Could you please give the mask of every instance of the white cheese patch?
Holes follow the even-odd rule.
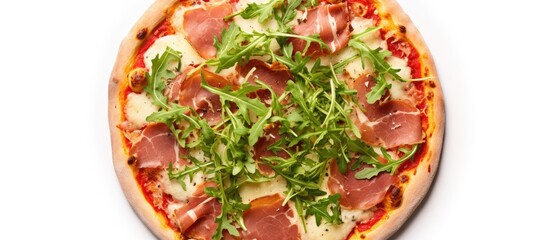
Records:
[[[132,128],[138,129],[146,125],[147,122],[145,118],[154,112],[158,112],[159,108],[153,104],[151,99],[144,92],[139,94],[133,92],[128,95],[127,99],[127,103],[125,109],[126,117],[130,123]]]
[[[351,232],[359,221],[365,220],[370,218],[372,214],[370,211],[356,210],[350,210],[342,209],[341,214],[342,219],[343,223],[338,225],[327,224],[323,221],[318,227],[314,216],[308,217],[305,222],[307,231],[300,226],[301,238],[305,240],[311,239],[346,239],[347,235]]]
[[[182,185],[179,181],[175,180],[170,180],[166,172],[163,176],[161,180],[161,186],[165,193],[169,194],[175,199],[179,200],[183,202],[187,202],[188,200],[193,194],[196,190],[198,186],[204,182],[203,174],[202,172],[198,172],[194,175],[192,180],[187,176],[181,180],[185,186],[185,189],[183,189]]]
[[[267,196],[279,193],[281,197],[286,197],[283,193],[286,189],[286,181],[280,176],[275,178],[270,181],[261,183],[248,183],[244,184],[239,188],[239,192],[241,196],[244,203],[248,203],[255,199],[260,197]]]
[[[189,8],[183,6],[179,6],[174,12],[172,16],[169,21],[170,21],[171,26],[173,27],[176,32],[184,32],[183,24],[184,22],[184,16],[185,12],[189,10]]]
[[[144,57],[145,64],[146,68],[151,69],[152,64],[152,60],[158,55],[162,55],[168,46],[169,47],[182,53],[181,62],[182,66],[187,66],[191,64],[199,64],[205,61],[188,42],[185,38],[182,33],[176,33],[178,34],[164,36],[156,40],[152,46],[145,52]],[[173,66],[174,69],[177,66]]]
[[[374,31],[359,40],[361,40],[369,46],[370,48],[375,49],[379,47],[384,48],[382,49],[387,49],[387,45],[386,42],[381,39],[380,32],[378,31]],[[357,18],[353,18],[350,23],[353,28],[353,33],[352,31],[351,36],[354,35],[364,32],[367,28],[371,27],[375,27],[372,20],[371,19]]]
[[[241,28],[241,30],[245,32],[250,33],[255,32],[253,31],[264,33],[268,30],[276,30],[278,27],[276,20],[272,18],[267,19],[264,23],[259,23],[258,18],[256,17],[249,19],[244,19],[239,15],[232,18],[234,23]],[[269,2],[269,0],[240,0],[236,5],[236,12],[242,11],[251,3],[261,4],[264,3]]]
[[[402,100],[411,99],[410,95],[406,93],[406,88],[409,83],[407,82],[402,82],[389,77],[387,79],[388,83],[392,85],[389,91],[392,99],[398,99]],[[411,78],[411,68],[407,66],[407,61],[403,59],[391,56],[387,60],[391,67],[395,69],[401,69],[397,74],[402,78],[406,80]]]

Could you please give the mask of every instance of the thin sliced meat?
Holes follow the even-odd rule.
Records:
[[[288,205],[282,206],[283,200],[284,200],[280,195],[276,194],[275,195],[267,196],[252,200],[250,209],[244,212],[243,218],[247,231],[241,231],[241,239],[246,240],[258,239],[267,240],[287,240],[300,239],[297,225],[290,220],[294,218],[294,214],[292,210]]]
[[[179,94],[181,87],[182,83],[185,81],[187,73],[193,68],[185,68],[182,72],[173,79],[166,88],[164,95],[168,97],[168,102],[173,102],[179,99]]]
[[[256,85],[256,79],[258,79],[262,82],[270,86],[277,95],[279,96],[283,94],[287,85],[287,81],[294,78],[293,77],[288,69],[285,65],[275,62],[270,65],[260,60],[252,59],[242,66],[238,66],[237,70],[242,77],[248,77],[248,81],[253,85]],[[261,100],[265,100],[270,99],[271,96],[269,90],[260,90],[257,94]],[[251,74],[248,73],[253,70]]]
[[[214,38],[220,38],[222,30],[228,27],[228,23],[223,18],[232,13],[232,6],[227,3],[222,4],[212,5],[207,5],[203,8],[192,9],[185,12],[184,17],[183,28],[186,33],[186,37],[189,42],[203,58],[210,59],[216,56],[216,49],[214,46]]]
[[[355,174],[366,167],[365,165],[360,167],[354,171],[349,168],[353,162],[350,163],[347,171],[345,174],[341,174],[338,168],[336,161],[332,161],[330,168],[330,176],[328,180],[328,187],[331,194],[339,193],[341,197],[339,199],[341,206],[352,209],[362,209],[364,210],[369,209],[382,201],[386,193],[390,187],[393,180],[393,176],[386,172],[378,174],[377,176],[371,179],[362,179],[360,180],[355,178]]]
[[[282,138],[279,133],[280,127],[279,125],[271,125],[264,130],[264,136],[260,137],[257,142],[254,146],[254,158],[258,165],[259,170],[264,174],[269,175],[274,172],[270,167],[263,163],[261,163],[261,157],[267,157],[276,156],[287,159],[291,156],[285,151],[274,152],[268,149],[272,145],[277,142]]]
[[[307,55],[317,56],[322,54],[333,53],[345,47],[349,41],[350,35],[349,23],[350,17],[346,2],[336,4],[324,4],[307,11],[305,17],[299,24],[293,27],[294,32],[299,35],[307,36],[319,34],[321,39],[329,46],[330,50],[331,51],[321,50],[319,45],[315,43],[310,46],[307,52]],[[305,40],[296,39],[291,39],[295,51],[304,51],[306,44]]]
[[[190,199],[188,203],[174,212],[177,224],[181,232],[189,238],[196,239],[211,239],[212,235],[214,234],[217,227],[217,223],[215,223],[215,218],[221,213],[221,205],[216,198],[207,195],[203,190],[207,187],[216,187],[215,183],[207,182],[198,187],[196,191]]]
[[[175,138],[168,127],[168,126],[162,123],[153,123],[146,126],[142,132],[138,141],[134,144],[132,146],[130,150],[130,155],[136,158],[138,168],[151,168],[168,167],[169,163],[175,163],[179,161],[179,146]]]
[[[222,119],[221,113],[222,107],[219,96],[208,91],[201,87],[202,77],[203,74],[205,80],[209,85],[217,88],[234,87],[232,83],[226,79],[218,75],[205,70],[195,72],[181,84],[181,89],[179,93],[179,104],[183,106],[188,106],[196,110],[199,115],[207,121],[210,125],[214,125],[220,122]]]
[[[361,131],[362,140],[370,145],[388,148],[396,147],[402,145],[408,145],[422,142],[422,134],[421,119],[419,110],[408,101],[402,100],[391,100],[381,103],[378,101],[373,104],[367,103],[365,95],[369,92],[374,85],[374,80],[370,77],[366,76],[362,76],[355,80],[353,87],[357,92],[357,96],[358,103],[366,110],[363,112],[359,110],[355,111],[356,115],[354,122]]]

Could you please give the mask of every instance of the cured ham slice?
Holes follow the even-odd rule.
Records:
[[[179,91],[180,93],[182,83],[185,81],[187,73],[193,68],[187,68],[181,72],[178,76],[172,80],[166,89],[164,94],[168,97],[168,102],[173,102],[179,99]]]
[[[203,75],[206,82],[211,86],[218,88],[223,88],[229,86],[233,86],[232,82],[220,76],[205,70],[201,72],[196,72],[186,79],[181,85],[179,95],[179,104],[183,106],[188,106],[196,110],[199,115],[207,121],[210,125],[214,125],[220,122],[222,119],[221,113],[222,107],[219,96],[208,91],[201,87],[202,75]]]
[[[133,144],[130,150],[130,155],[136,158],[138,168],[152,168],[167,167],[170,162],[174,163],[178,162],[179,146],[169,128],[165,124],[159,123],[154,123],[146,126],[142,132],[137,142]]]
[[[207,5],[203,8],[198,8],[186,11],[184,17],[183,28],[186,33],[186,37],[189,42],[197,51],[199,55],[206,59],[210,59],[216,56],[216,49],[214,46],[214,37],[220,39],[221,34],[223,29],[228,27],[228,23],[223,20],[224,17],[232,13],[232,8],[230,4],[220,4],[216,5]]]
[[[346,2],[336,4],[325,4],[309,10],[307,11],[304,19],[297,25],[293,29],[295,33],[304,36],[319,34],[321,39],[329,46],[331,54],[345,47],[349,40],[350,36],[349,21],[350,17]],[[307,52],[307,54],[315,56],[324,53],[329,53],[325,50],[321,51],[320,46],[315,43],[310,46]],[[291,39],[295,51],[301,51],[305,49],[306,43],[304,40],[296,39]]]
[[[179,229],[184,233],[184,235],[192,239],[211,239],[217,227],[217,223],[215,223],[215,218],[221,213],[221,204],[213,197],[207,195],[203,190],[207,187],[216,187],[215,183],[209,182],[198,187],[196,191],[190,199],[188,203],[174,212]]]
[[[275,93],[279,96],[284,92],[287,85],[288,80],[292,79],[292,76],[286,66],[277,62],[270,65],[260,60],[253,59],[243,66],[239,66],[237,70],[242,77],[248,77],[248,81],[252,84],[256,85],[255,79],[258,79],[271,87]],[[261,90],[257,93],[259,98],[263,100],[270,99],[270,92],[267,90]],[[250,70],[252,72],[250,75]]]
[[[270,167],[265,164],[261,163],[261,158],[264,157],[276,156],[287,159],[291,156],[287,152],[283,151],[274,152],[268,149],[272,145],[281,139],[280,133],[279,135],[280,126],[276,125],[273,125],[264,130],[264,136],[258,139],[257,143],[254,146],[254,158],[258,163],[258,167],[261,172],[268,175],[272,174],[274,171]]]
[[[364,112],[357,110],[356,113],[355,123],[361,132],[361,137],[363,141],[370,145],[388,148],[419,143],[422,141],[422,131],[420,113],[418,109],[408,101],[402,100],[391,100],[381,103],[378,101],[373,104],[367,103],[365,95],[369,92],[374,85],[374,80],[370,77],[362,76],[355,80],[353,88],[357,91],[357,98],[358,102],[365,110]]]
[[[267,196],[252,200],[250,209],[244,212],[243,218],[247,231],[241,231],[241,239],[246,240],[259,239],[288,240],[299,239],[298,226],[290,220],[294,218],[293,210],[287,205],[283,206],[282,205],[284,199],[277,194],[273,195]]]
[[[331,194],[340,193],[340,199],[339,199],[341,206],[353,209],[369,209],[382,201],[386,193],[390,187],[393,180],[393,176],[386,172],[382,173],[371,179],[356,179],[355,174],[368,166],[362,166],[354,170],[354,171],[349,168],[345,174],[341,174],[335,161],[332,161],[330,168],[330,176],[328,180],[328,187]]]

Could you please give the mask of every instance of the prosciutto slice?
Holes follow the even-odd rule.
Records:
[[[202,78],[202,74],[208,85],[218,88],[223,88],[228,86],[232,87],[233,83],[218,75],[202,69],[202,72],[196,72],[182,82],[179,94],[179,104],[190,107],[197,111],[200,116],[205,119],[210,125],[214,125],[218,123],[222,120],[221,111],[222,107],[219,96],[208,91],[201,87]]]
[[[146,126],[142,132],[137,142],[133,144],[130,150],[130,155],[136,158],[138,168],[154,168],[167,167],[170,162],[174,163],[178,162],[179,146],[169,128],[165,124],[159,123],[154,123]]]
[[[258,165],[258,169],[263,173],[269,175],[275,172],[268,166],[260,161],[262,157],[267,157],[276,156],[287,159],[291,156],[287,152],[283,151],[274,152],[268,149],[272,145],[277,142],[282,138],[279,133],[280,127],[279,125],[273,125],[264,130],[264,136],[258,139],[257,143],[254,146],[254,158]]]
[[[382,173],[371,179],[362,179],[360,180],[355,178],[355,174],[365,168],[365,164],[354,171],[349,168],[345,174],[341,174],[335,161],[332,161],[330,168],[330,176],[328,180],[328,187],[331,194],[339,193],[341,197],[339,199],[341,206],[353,209],[362,209],[364,210],[369,209],[382,201],[386,193],[390,187],[393,180],[393,176],[386,172]],[[348,165],[351,166],[352,162]]]
[[[273,195],[267,196],[256,199],[251,202],[251,206],[249,210],[245,211],[243,217],[245,226],[247,227],[247,231],[241,231],[241,239],[246,240],[260,239],[287,240],[295,240],[299,239],[298,226],[290,220],[294,218],[293,210],[286,204],[284,207],[282,204],[284,199],[277,194]]]
[[[208,59],[215,57],[216,53],[216,49],[214,46],[214,37],[220,39],[221,34],[223,29],[228,27],[228,23],[223,20],[224,17],[232,13],[232,8],[230,4],[226,3],[225,4],[211,5],[207,5],[203,8],[198,8],[186,11],[184,15],[183,27],[186,34],[186,38],[193,47],[203,58]]]
[[[215,223],[215,218],[221,213],[221,204],[214,198],[207,195],[203,190],[207,187],[216,187],[215,183],[208,182],[199,186],[187,204],[175,211],[176,221],[179,228],[184,234],[186,236],[193,239],[211,239],[217,227],[217,223]]]
[[[367,103],[365,95],[369,92],[374,85],[374,80],[370,77],[366,76],[362,76],[355,80],[353,88],[357,90],[357,98],[358,102],[366,111],[355,110],[356,117],[354,121],[361,132],[361,137],[363,141],[370,145],[388,148],[396,147],[402,145],[416,144],[422,142],[422,130],[420,114],[419,110],[408,101],[402,100],[389,100],[382,103],[378,101],[373,104]]]
[[[279,96],[284,92],[287,85],[287,81],[293,78],[288,69],[285,65],[276,62],[270,65],[260,60],[252,59],[242,66],[239,65],[237,69],[239,73],[242,77],[248,77],[248,81],[252,84],[256,84],[256,79],[258,79],[271,87],[275,93]],[[267,90],[261,90],[257,93],[259,98],[263,100],[270,99],[270,92]]]
[[[321,50],[319,45],[315,43],[310,46],[306,54],[315,56],[325,53],[333,53],[345,47],[349,41],[350,35],[349,23],[350,17],[346,2],[336,4],[324,4],[312,9],[308,10],[304,16],[306,17],[299,24],[293,27],[294,33],[304,36],[319,34],[321,39],[329,46],[330,50],[331,51]],[[295,51],[301,51],[305,49],[306,43],[304,40],[296,39],[291,39]]]

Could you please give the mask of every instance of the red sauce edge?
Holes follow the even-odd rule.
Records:
[[[357,226],[358,231],[362,232],[371,229],[376,223],[380,221],[387,212],[382,208],[380,208],[375,211],[373,216],[370,219],[370,220],[364,223],[362,223],[358,225]]]
[[[137,51],[132,68],[145,68],[144,55],[147,50],[153,45],[156,40],[164,36],[176,33],[168,21],[165,20],[157,26],[153,31],[151,35],[140,45]],[[168,226],[176,231],[178,229],[174,226],[173,226],[164,210],[159,208],[154,204],[154,200],[153,193],[147,190],[145,186],[147,181],[146,173],[140,169],[138,169],[135,177],[147,201],[154,208],[156,212],[161,214],[165,219]],[[168,204],[172,199],[171,195],[163,194],[162,199],[162,204],[163,208],[167,208]],[[123,102],[125,103],[129,94],[133,92],[128,85],[123,92]],[[127,147],[131,149],[132,143],[126,138],[124,138],[124,142]],[[122,116],[125,118],[125,113],[123,108]]]
[[[407,64],[411,69],[411,78],[421,78],[422,76],[420,55],[416,48],[405,39],[401,39],[395,40],[394,36],[386,39],[388,50],[395,56],[401,58],[407,58]],[[425,157],[428,144],[424,143],[419,145],[419,148],[412,160],[404,162],[398,169],[397,173],[399,173],[417,168],[420,162]],[[384,208],[380,208],[374,212],[374,216],[366,222],[364,222],[357,224],[356,228],[359,232],[363,232],[369,230],[383,218],[388,213]],[[376,7],[372,7],[374,3],[372,0],[349,0],[349,3],[358,2],[367,6],[368,10],[365,17],[375,20],[376,25],[380,22],[380,17],[375,12]],[[429,125],[429,120],[425,112],[426,111],[421,111],[421,120],[423,131],[427,130]],[[413,82],[414,86],[418,92],[419,95],[424,97],[424,82]],[[416,106],[420,110],[426,110],[427,106],[425,99],[426,98],[422,97]],[[386,32],[381,28],[381,36],[384,40]],[[405,50],[409,50],[410,54],[406,54]],[[350,236],[354,233],[352,232]]]

